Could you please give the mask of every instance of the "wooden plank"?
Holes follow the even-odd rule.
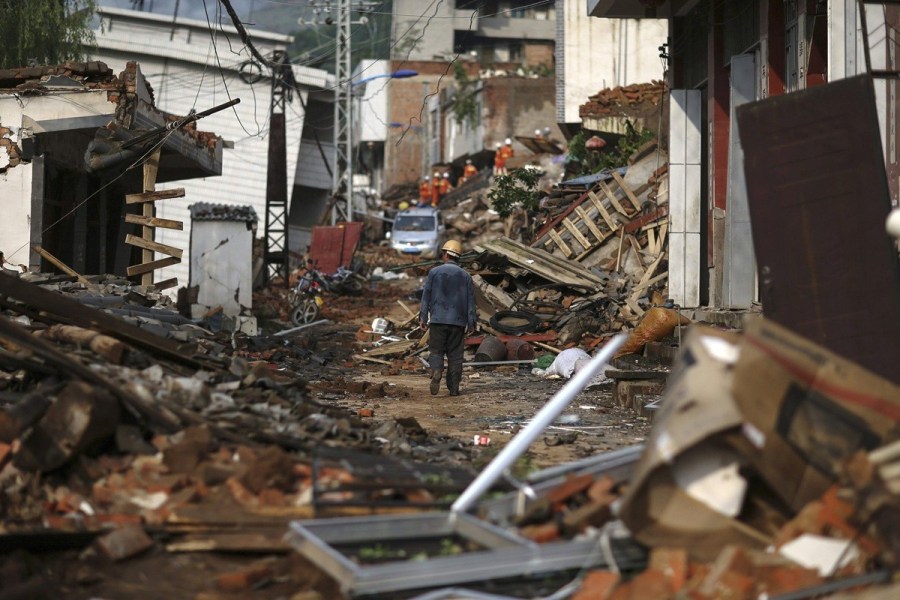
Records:
[[[592,245],[590,241],[581,233],[573,222],[566,217],[562,222],[564,226],[571,234],[576,241],[583,246],[585,250],[589,249]]]
[[[138,194],[132,194],[126,195],[126,204],[129,205],[156,201],[160,200],[184,197],[185,195],[185,188],[175,188],[175,189],[155,191],[151,191]]]
[[[627,238],[631,246],[642,265],[643,265],[643,260],[642,258],[643,250],[636,238],[632,235],[626,235]]]
[[[663,223],[660,228],[660,232],[658,238],[658,244],[657,253],[662,253],[665,248],[665,242],[668,230],[668,223]]]
[[[556,231],[551,230],[547,233],[550,237],[563,252],[566,257],[572,257],[573,252],[569,246],[564,242]]]
[[[618,229],[617,225],[599,197],[592,191],[588,193],[592,203],[596,208],[612,232]]]
[[[626,233],[631,233],[639,229],[648,224],[658,220],[668,215],[668,205],[664,205],[649,213],[636,218],[626,225]]]
[[[389,366],[392,364],[390,361],[384,360],[362,355],[354,355],[351,357],[357,360],[370,362]]]
[[[624,301],[630,310],[638,317],[642,316],[645,312],[637,303],[635,299],[629,298]]]
[[[87,284],[91,283],[86,278],[58,259],[48,251],[44,249],[39,245],[31,245],[32,249],[46,260],[68,275],[72,276],[77,278],[80,283]]]
[[[183,222],[174,220],[154,217],[146,217],[142,215],[126,214],[125,219],[126,223],[142,225],[149,227],[163,228],[177,230],[183,230]]]
[[[604,235],[603,233],[593,220],[588,216],[586,211],[582,207],[578,207],[574,210],[582,220],[582,221],[595,237],[599,243],[604,241],[608,236]]]
[[[641,203],[619,173],[613,170],[612,175],[614,179],[618,184],[630,202],[637,212],[640,212],[641,208]]]
[[[178,282],[177,276],[169,279],[153,284],[154,288],[158,291],[164,290],[173,287],[177,286]]]
[[[551,282],[591,289],[596,289],[604,286],[605,280],[576,262],[552,254],[536,248],[532,248],[508,238],[499,238],[481,244],[482,249],[505,256],[514,265],[541,276]]]
[[[620,228],[619,233],[620,240],[619,241],[616,261],[615,266],[615,272],[619,272],[621,264],[621,260],[622,252],[624,241],[625,234],[624,233],[624,228]]]
[[[657,254],[659,252],[656,248],[657,241],[654,227],[647,230],[648,242],[647,247],[648,251],[653,254]]]
[[[161,259],[155,260],[147,263],[131,266],[127,268],[127,276],[133,276],[138,275],[158,269],[181,263],[181,258],[171,257]]]
[[[142,190],[145,194],[154,192],[157,178],[159,162],[161,155],[161,146],[156,148],[143,166],[143,186]],[[147,202],[142,204],[142,216],[146,218],[151,218],[155,216],[155,207],[153,202]],[[149,226],[141,226],[142,233],[141,238],[147,242],[155,242],[154,232],[154,228]],[[155,258],[152,249],[144,248],[142,251],[142,263],[150,262]],[[142,286],[150,286],[153,282],[153,271],[142,274],[141,279]]]
[[[606,182],[601,181],[599,184],[602,190],[611,204],[615,209],[618,212],[624,216],[631,218],[631,213],[627,212]]]
[[[647,269],[638,283],[632,291],[630,298],[635,301],[636,301],[647,287],[652,284],[650,282],[658,266],[666,255],[665,253],[660,253],[653,262]]]
[[[156,252],[179,258],[182,258],[183,250],[175,247],[151,241],[145,240],[129,233],[126,237],[125,243]]]

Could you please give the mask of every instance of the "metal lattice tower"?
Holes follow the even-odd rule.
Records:
[[[270,109],[270,123],[266,194],[264,263],[266,280],[270,280],[276,277],[282,277],[285,286],[289,285],[289,196],[287,186],[287,169],[285,113],[286,105],[292,98],[292,91],[296,85],[286,51],[275,50],[272,59],[272,91]]]
[[[351,0],[335,0],[336,16],[335,108],[334,117],[335,151],[335,164],[333,186],[333,202],[331,216],[331,224],[342,221],[351,221],[353,208],[352,189],[353,174],[352,153],[352,89],[350,84],[351,76]]]

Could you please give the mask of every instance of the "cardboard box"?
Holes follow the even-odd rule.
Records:
[[[637,540],[649,546],[677,546],[689,548],[692,556],[702,559],[713,559],[724,546],[734,544],[752,547],[764,547],[772,541],[772,537],[743,523],[717,506],[715,494],[711,494],[707,501],[688,491],[683,472],[696,470],[698,456],[723,457],[736,464],[740,461],[728,445],[729,434],[740,431],[744,420],[731,395],[734,365],[739,355],[739,336],[693,325],[688,331],[674,365],[663,401],[644,451],[630,483],[619,514]],[[733,487],[739,492],[740,482]]]
[[[768,320],[759,319],[747,326],[734,372],[733,397],[746,422],[744,429],[745,437],[758,450],[749,455],[755,469],[780,497],[795,511],[822,495],[836,478],[841,463],[857,450],[870,450],[900,438],[900,387]]]
[[[858,449],[871,449],[900,438],[900,388],[767,320],[752,321],[741,337],[698,326],[690,327],[673,369],[659,413],[620,510],[620,516],[639,541],[650,546],[686,546],[694,557],[707,560],[728,543],[760,548],[769,544],[780,526],[808,502],[821,496],[835,479],[841,462]]]

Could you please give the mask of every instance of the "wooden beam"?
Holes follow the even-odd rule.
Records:
[[[151,271],[180,263],[182,259],[173,257],[168,257],[137,265],[131,266],[127,268],[127,275],[130,276],[140,275]]]
[[[582,220],[582,221],[595,237],[598,242],[603,242],[608,236],[605,235],[588,215],[586,211],[581,207],[576,207],[575,211]]]
[[[129,234],[126,237],[125,243],[145,249],[150,250],[178,258],[182,258],[183,250],[175,247],[146,240],[136,236]]]
[[[177,230],[183,230],[183,222],[174,220],[154,217],[146,217],[142,215],[125,214],[125,223],[136,224],[151,227],[163,228]]]
[[[566,218],[562,221],[564,226],[571,234],[576,241],[583,246],[585,250],[589,249],[592,245],[584,235],[580,232],[575,224],[570,219]]]
[[[154,288],[158,291],[164,290],[173,287],[177,286],[178,281],[177,276],[169,279],[153,284]]]
[[[176,188],[176,189],[153,191],[137,194],[132,194],[126,195],[126,203],[128,205],[141,203],[152,202],[159,200],[169,199],[183,197],[185,196],[185,192],[184,188]]]
[[[601,215],[612,232],[618,229],[618,228],[607,209],[603,204],[601,199],[593,191],[589,192],[589,197],[592,203]]]
[[[80,283],[87,284],[91,283],[86,278],[48,252],[39,245],[31,245],[32,249],[46,260],[68,275],[72,276],[77,278]]]
[[[547,233],[550,237],[564,253],[566,257],[572,256],[573,252],[569,246],[564,242],[556,231],[551,230]]]
[[[641,209],[641,205],[638,199],[633,192],[627,185],[621,175],[617,172],[613,170],[612,175],[614,179],[618,184],[638,213]]]
[[[602,181],[599,184],[601,189],[609,200],[611,204],[615,209],[618,212],[624,216],[631,218],[631,214],[625,210],[609,186],[609,185]]]

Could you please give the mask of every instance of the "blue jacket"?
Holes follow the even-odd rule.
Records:
[[[471,276],[455,263],[448,262],[432,269],[428,274],[424,287],[420,309],[420,319],[422,323],[446,324],[466,327],[468,329],[474,329],[476,322],[476,308],[473,282]]]

